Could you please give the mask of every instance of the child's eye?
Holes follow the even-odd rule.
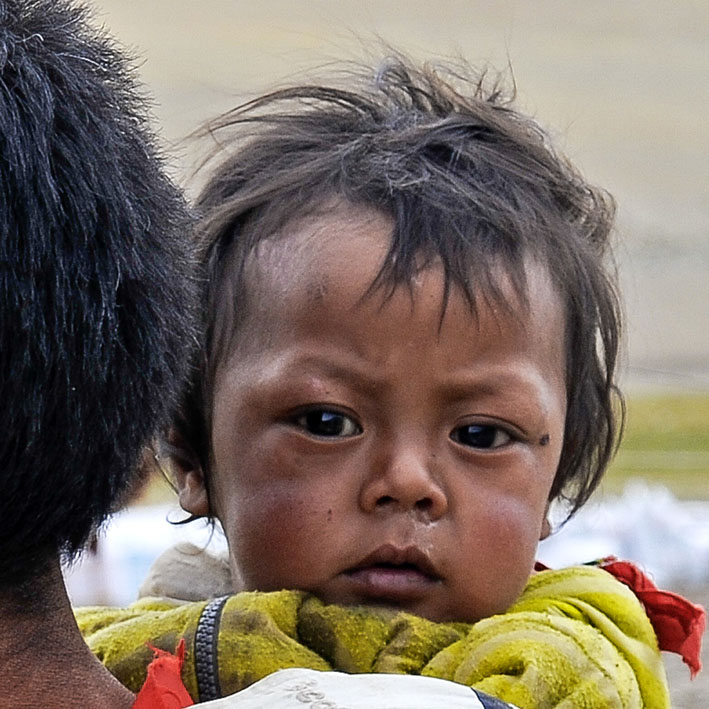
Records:
[[[326,437],[351,437],[362,433],[361,427],[350,417],[342,413],[332,410],[322,408],[320,409],[311,409],[296,416],[292,419],[294,424],[304,429],[313,436]]]
[[[487,449],[492,449],[500,447],[510,442],[512,439],[511,435],[501,428],[497,426],[484,424],[471,424],[457,427],[451,434],[451,439],[460,444],[474,448]]]

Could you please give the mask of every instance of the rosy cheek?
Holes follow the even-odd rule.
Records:
[[[321,547],[323,536],[322,531],[327,522],[327,510],[319,511],[313,509],[312,503],[300,496],[269,491],[269,494],[250,496],[249,510],[240,516],[233,529],[227,532],[229,544],[246,583],[254,588],[292,585],[297,587],[300,575],[313,567],[312,551]]]

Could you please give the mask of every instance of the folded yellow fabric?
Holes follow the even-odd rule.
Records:
[[[525,709],[583,709],[615,707],[661,709],[670,706],[663,665],[652,626],[634,593],[602,569],[584,566],[534,573],[518,602],[505,613],[474,623],[436,623],[405,613],[382,609],[326,605],[313,596],[297,591],[239,593],[229,598],[224,606],[218,630],[218,676],[223,694],[230,694],[281,668],[298,667],[354,673],[373,672],[420,674],[452,680],[478,689]],[[135,692],[141,687],[152,652],[147,643],[172,652],[181,636],[185,638],[188,650],[182,678],[193,698],[198,699],[194,659],[195,628],[206,602],[189,603],[148,597],[125,609],[87,608],[76,610],[77,620],[91,649],[120,680]]]

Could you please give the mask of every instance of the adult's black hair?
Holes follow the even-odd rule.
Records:
[[[607,261],[614,209],[611,196],[592,186],[552,147],[538,123],[514,109],[497,81],[487,81],[464,66],[438,69],[395,56],[373,70],[365,68],[346,73],[344,80],[285,88],[255,100],[220,118],[208,130],[218,140],[217,164],[198,202],[203,215],[200,230],[208,283],[205,299],[207,336],[201,367],[187,396],[178,428],[194,449],[209,481],[211,401],[215,372],[242,333],[239,325],[258,307],[251,297],[247,263],[260,241],[276,236],[284,225],[337,199],[376,209],[394,222],[390,249],[374,287],[390,290],[410,284],[424,263],[442,263],[447,297],[452,287],[461,290],[474,310],[478,298],[502,300],[497,277],[501,265],[524,301],[526,290],[525,270],[531,258],[546,267],[566,309],[567,413],[563,450],[550,498],[566,497],[572,513],[585,502],[598,483],[614,451],[622,421],[622,408],[617,405],[614,377],[622,323],[612,270]]]
[[[144,445],[167,419],[187,372],[186,363],[194,342],[194,260],[187,232],[191,223],[181,194],[167,177],[148,124],[148,108],[125,58],[108,37],[88,24],[86,9],[71,0],[0,0],[0,591],[22,584],[61,551],[72,553],[80,548],[94,526],[107,516],[131,480]]]

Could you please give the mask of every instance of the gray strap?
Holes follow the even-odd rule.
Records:
[[[230,596],[226,595],[211,600],[204,608],[198,620],[194,642],[194,658],[199,702],[205,702],[220,698],[221,694],[218,666],[218,638],[220,621],[223,607]]]

